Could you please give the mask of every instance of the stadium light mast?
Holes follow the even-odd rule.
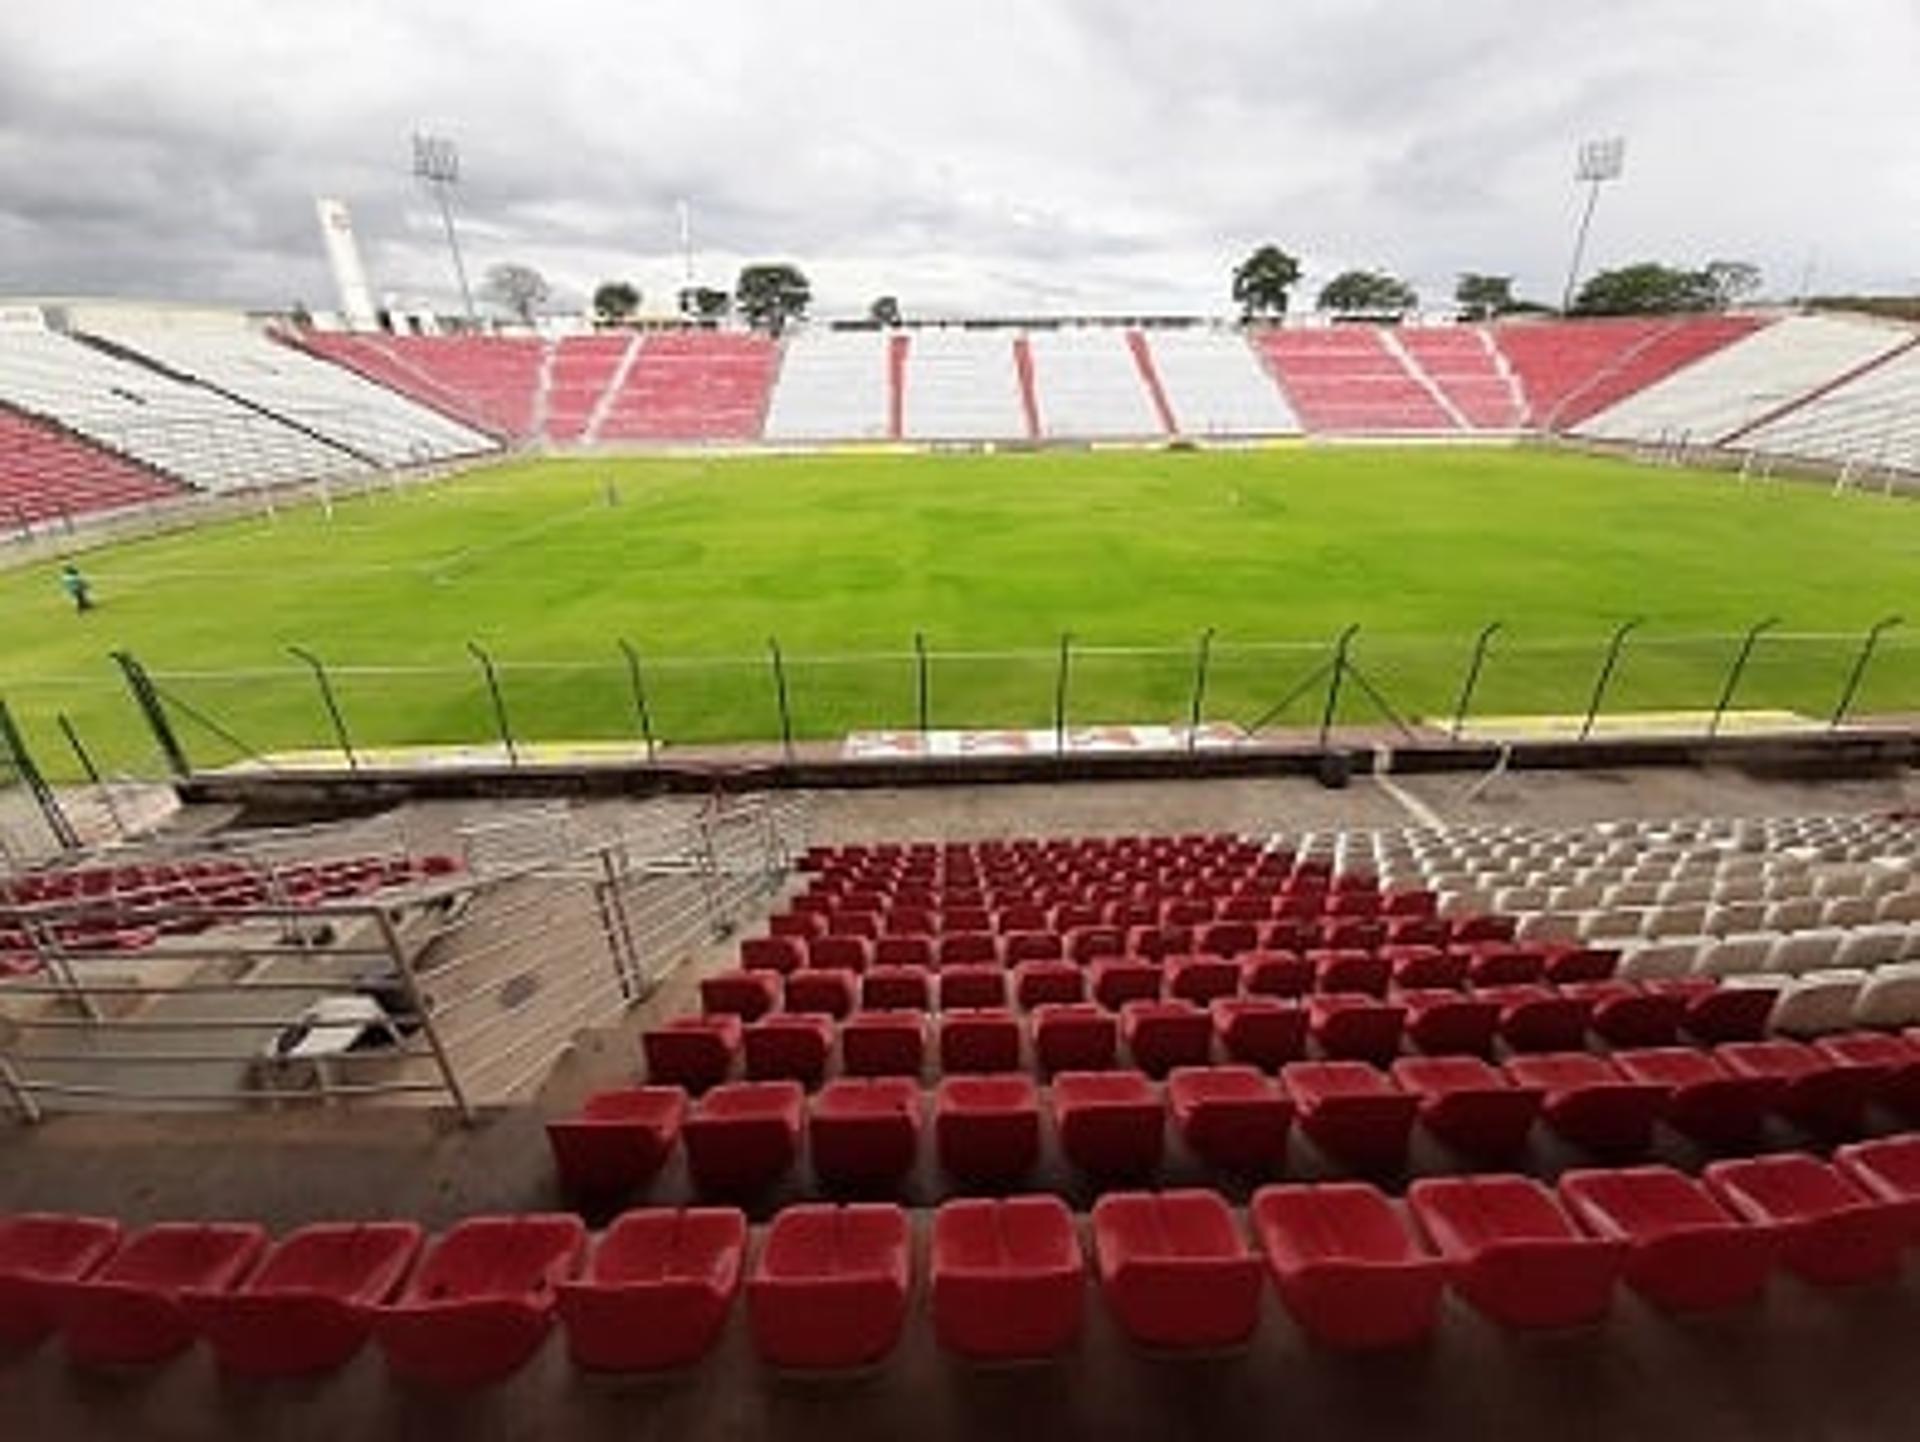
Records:
[[[1590,227],[1602,184],[1619,178],[1623,171],[1625,138],[1612,137],[1584,142],[1578,152],[1575,182],[1589,185],[1588,193],[1577,232],[1561,308],[1563,313],[1571,309]]]
[[[413,175],[434,193],[440,209],[447,242],[460,288],[467,320],[470,326],[477,328],[478,323],[472,294],[458,242],[452,213],[451,194],[459,179],[460,162],[457,146],[451,138],[415,132],[413,136]]]

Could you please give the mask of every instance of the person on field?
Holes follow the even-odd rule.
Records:
[[[67,563],[62,568],[60,575],[60,584],[73,603],[77,614],[84,614],[94,608],[90,584],[75,564]]]

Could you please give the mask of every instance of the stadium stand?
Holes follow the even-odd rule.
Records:
[[[56,425],[0,406],[0,528],[27,527],[43,522],[176,498],[184,492],[175,483],[133,460],[82,439]]]
[[[637,336],[619,335],[565,336],[554,345],[548,370],[544,435],[548,439],[562,444],[592,438],[588,430],[601,413],[605,397],[615,394],[641,343]]]
[[[996,330],[928,329],[913,333],[906,357],[903,405],[903,437],[916,440],[1017,440],[1029,435],[1010,333]]]
[[[497,447],[493,438],[343,368],[334,366],[228,317],[170,319],[101,311],[82,313],[78,319],[87,334],[134,353],[164,369],[259,408],[348,452],[368,464],[386,466],[426,463],[485,453]]]
[[[779,360],[776,344],[763,336],[705,331],[658,332],[645,337],[619,389],[613,393],[600,419],[598,435],[603,440],[751,441],[760,435]]]
[[[1867,362],[1834,384],[1816,390],[1725,439],[1722,443],[1757,452],[1847,465],[1920,471],[1920,336],[1909,336],[1899,348]]]
[[[1441,432],[1459,428],[1432,387],[1413,373],[1400,350],[1385,341],[1383,327],[1341,326],[1318,329],[1263,328],[1254,335],[1255,345],[1309,430],[1340,434]]]
[[[354,370],[376,382],[481,430],[509,439],[528,439],[532,432],[533,401],[544,344],[536,340],[513,337],[430,337],[300,331],[290,331],[282,337],[322,358]]]
[[[885,440],[894,434],[890,354],[897,336],[885,331],[808,328],[789,337],[770,403],[765,434],[769,441]]]
[[[1115,327],[1077,327],[1055,330],[1037,329],[1026,337],[1032,360],[1039,433],[1047,437],[1142,438],[1164,434],[1164,429],[1126,333]]]
[[[1150,359],[1178,434],[1201,438],[1299,433],[1302,424],[1240,333],[1209,328],[1199,329],[1181,328],[1139,333],[1139,341]]]
[[[1667,375],[1637,379],[1621,393],[1625,398],[1576,422],[1562,423],[1581,434],[1610,440],[1644,442],[1687,440],[1699,444],[1714,444],[1817,387],[1894,349],[1908,338],[1906,331],[1863,319],[1805,315],[1784,318]],[[1724,316],[1717,320],[1730,326],[1741,318]]]
[[[1543,429],[1569,430],[1609,406],[1756,332],[1765,322],[1752,316],[1711,315],[1689,316],[1655,322],[1631,344],[1576,387],[1539,420]],[[1610,321],[1561,324],[1612,325]]]
[[[1395,336],[1408,357],[1431,381],[1469,428],[1510,432],[1522,427],[1527,407],[1516,376],[1484,326],[1457,326],[1442,328],[1403,328]]]
[[[69,337],[45,331],[11,329],[0,333],[0,402],[46,418],[81,436],[204,490],[218,491],[246,485],[287,483],[363,472],[365,463],[345,449],[220,394],[95,349]]]

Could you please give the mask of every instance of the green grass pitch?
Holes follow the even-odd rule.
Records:
[[[1824,715],[1837,698],[1862,631],[1879,617],[1920,607],[1920,508],[1896,500],[1526,449],[1299,447],[1254,451],[541,460],[491,467],[450,482],[264,516],[87,554],[101,609],[76,618],[46,565],[0,573],[0,687],[48,770],[73,769],[53,718],[65,711],[108,769],[152,771],[154,754],[107,653],[126,647],[161,679],[195,762],[221,765],[238,755],[201,717],[258,749],[322,745],[330,733],[309,675],[283,648],[310,646],[331,664],[347,721],[361,744],[488,741],[492,715],[465,643],[479,640],[501,663],[514,731],[544,740],[626,740],[638,727],[619,637],[638,648],[657,733],[672,744],[758,739],[778,734],[768,639],[784,648],[796,733],[817,738],[916,720],[913,633],[927,637],[933,725],[1047,724],[1061,632],[1074,636],[1068,712],[1075,721],[1183,721],[1193,691],[1197,637],[1215,631],[1205,714],[1248,723],[1296,686],[1344,625],[1360,625],[1353,655],[1385,697],[1406,714],[1450,715],[1477,629],[1502,621],[1473,708],[1479,714],[1580,712],[1611,626],[1643,616],[1608,705],[1620,709],[1710,708],[1744,627],[1773,615],[1736,702]],[[1861,711],[1920,710],[1920,646],[1895,631],[1868,674]],[[1314,720],[1318,693],[1300,697],[1278,724]],[[1342,716],[1369,720],[1366,698],[1350,687]]]

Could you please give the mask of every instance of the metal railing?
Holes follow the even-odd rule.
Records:
[[[478,1109],[521,1096],[589,1028],[616,1020],[680,961],[733,930],[781,885],[805,836],[807,798],[791,795],[708,802],[669,824],[608,825],[580,852],[336,902],[219,907],[98,897],[0,910],[0,931],[24,930],[26,973],[0,983],[0,1093],[25,1120],[67,1109],[236,1108],[324,1103],[446,1105],[470,1121]],[[344,998],[373,999],[379,1014],[333,1046],[289,1047],[288,1042],[329,1030],[314,1007]],[[136,949],[103,951],[97,937],[138,937],[159,935]]]

